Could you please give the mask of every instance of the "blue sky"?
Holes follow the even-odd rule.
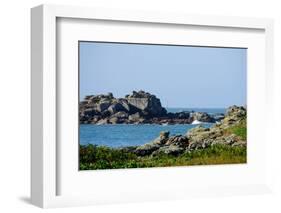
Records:
[[[112,92],[115,97],[123,97],[133,91],[144,90],[153,94],[160,98],[163,107],[193,107],[208,108],[227,107],[234,104],[239,105],[246,105],[246,73],[247,65],[246,61],[247,53],[247,49],[201,47],[181,46],[124,44],[113,43],[80,42],[79,48],[80,54],[80,101],[87,95],[96,94],[101,94]]]

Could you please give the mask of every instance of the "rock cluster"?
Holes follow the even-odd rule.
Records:
[[[226,116],[220,123],[215,124],[210,128],[205,128],[200,125],[194,128],[189,131],[184,135],[179,135],[169,136],[169,132],[161,132],[159,137],[149,143],[136,147],[130,150],[139,156],[146,156],[150,155],[153,156],[157,155],[161,153],[170,154],[175,156],[187,151],[202,149],[217,144],[223,144],[233,146],[246,146],[246,141],[234,134],[228,133],[228,129],[242,122],[246,122],[246,109],[243,107],[233,106],[228,108]]]
[[[133,90],[132,94],[127,95],[123,98],[115,98],[112,93],[105,94],[99,95],[92,95],[86,96],[84,100],[80,102],[79,109],[79,113],[80,123],[87,124],[99,124],[97,125],[106,124],[140,124],[144,123],[163,124],[189,124],[194,121],[207,122],[215,122],[221,120],[224,116],[218,117],[213,117],[208,114],[204,112],[189,112],[167,113],[166,109],[162,107],[160,99],[154,95],[147,92],[141,90],[137,92]]]

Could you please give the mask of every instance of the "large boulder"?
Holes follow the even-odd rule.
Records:
[[[111,112],[107,109],[103,111],[99,114],[101,114],[101,118],[108,118],[111,114]]]
[[[111,104],[111,102],[107,100],[103,100],[102,102],[98,103],[97,103],[96,107],[98,112],[102,112],[106,110],[108,110],[108,109]]]
[[[174,135],[176,136],[172,136],[167,140],[168,141],[164,144],[169,146],[173,145],[171,146],[175,146],[179,147],[184,148],[188,147],[189,143],[189,141],[187,137],[182,135]]]
[[[110,123],[115,124],[122,123],[126,123],[126,122],[128,118],[128,113],[124,112],[125,111],[121,111],[119,112],[118,112],[110,116],[109,121]]]
[[[188,131],[187,132],[186,134],[188,138],[190,136],[197,135],[199,133],[203,133],[209,131],[209,128],[206,128],[201,125],[199,125],[193,128]]]
[[[126,112],[132,113],[133,109],[132,108],[129,104],[127,100],[123,98],[119,98],[121,99],[117,99],[117,103],[121,104],[123,107],[124,109],[125,107]]]
[[[146,144],[145,144],[141,146],[137,147],[137,149],[133,152],[136,154],[140,156],[144,156],[152,154],[152,153],[160,148],[160,145],[158,144],[152,143],[148,143]]]
[[[112,101],[110,100],[114,99],[114,97],[112,93],[107,93],[109,94],[92,95],[85,96],[83,103],[86,104],[95,104],[105,101]]]
[[[166,115],[167,112],[165,108],[162,107],[160,100],[154,95],[150,95],[152,94],[142,91],[138,91],[140,92],[133,91],[133,94],[125,96],[129,104],[138,109],[149,113],[148,115],[152,117],[155,116],[161,116]]]
[[[120,103],[118,102],[116,103],[115,103],[109,106],[108,109],[111,113],[112,114],[117,113],[115,112],[119,112],[121,111],[125,112],[129,111]]]
[[[225,115],[222,113],[217,113],[213,115],[212,116],[216,122],[218,122],[225,118]]]
[[[245,117],[246,115],[246,109],[242,106],[238,106],[234,105],[230,107],[229,107],[226,112],[226,116],[239,117]]]
[[[207,122],[211,123],[215,121],[216,120],[207,113],[203,112],[193,112],[195,113],[191,113],[191,117],[193,118],[193,122],[194,121]]]
[[[151,154],[155,151],[157,150],[165,144],[169,138],[169,133],[168,131],[164,131],[159,133],[161,134],[156,139],[151,142],[138,147],[137,148],[135,151],[136,154],[140,156],[150,155]]]
[[[246,147],[247,146],[247,142],[245,141],[236,141],[238,142],[234,142],[231,146],[236,147]]]
[[[221,120],[219,125],[220,127],[221,128],[226,129],[241,122],[245,121],[247,116],[247,112],[245,108],[241,106],[234,106],[236,105],[229,107],[226,112],[225,118]]]
[[[110,123],[108,119],[106,117],[105,119],[101,119],[95,123],[98,125],[110,124],[108,123]]]
[[[152,156],[156,156],[160,154],[165,154],[169,155],[178,156],[178,155],[183,153],[185,149],[181,147],[175,145],[172,145],[168,146],[163,146],[161,147],[157,150],[152,153]]]
[[[190,112],[184,111],[182,112],[177,112],[172,114],[174,114],[174,118],[183,119],[189,119],[190,117]]]
[[[120,119],[117,117],[111,117],[110,119],[109,117],[109,122],[112,124],[116,124],[121,123]]]
[[[186,137],[187,137],[189,142],[188,149],[190,150],[194,150],[198,149],[205,148],[213,144],[216,139],[221,137],[223,136],[223,132],[219,127],[213,128],[204,128],[203,126],[199,125],[198,126],[194,128],[187,132]]]
[[[92,108],[87,108],[81,112],[81,116],[85,116],[92,117],[96,115],[97,115],[101,114],[96,110]]]
[[[169,136],[170,132],[168,131],[161,131],[159,136],[153,141],[151,142],[154,144],[164,145],[167,141],[169,138]]]
[[[138,112],[134,114],[131,114],[129,117],[130,122],[131,121],[136,121],[140,119],[141,117],[140,113]]]
[[[96,124],[101,118],[101,116],[98,116],[96,115],[92,117],[91,122],[92,124]]]

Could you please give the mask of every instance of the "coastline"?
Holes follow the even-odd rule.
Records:
[[[80,145],[80,170],[95,169],[132,168],[167,166],[188,165],[239,163],[246,163],[247,137],[246,139],[247,129],[246,119],[247,113],[245,107],[232,106],[227,109],[225,117],[219,122],[208,128],[199,125],[189,130],[186,134],[172,135],[167,131],[160,132],[160,135],[152,141],[140,146],[130,146],[119,148],[112,148],[104,146],[88,145]]]

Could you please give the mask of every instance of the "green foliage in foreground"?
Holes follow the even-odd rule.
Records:
[[[230,146],[217,144],[208,148],[203,149],[190,152],[186,152],[178,156],[174,156],[165,154],[160,154],[154,157],[150,156],[143,157],[139,157],[133,153],[124,150],[116,149],[111,148],[103,146],[88,145],[86,146],[80,145],[80,170],[110,169],[127,168],[134,168],[157,167],[177,166],[200,165],[227,164],[246,163],[246,147],[232,147]]]
[[[247,132],[246,119],[242,121],[238,124],[234,126],[227,129],[227,132],[232,133],[238,136],[243,140],[246,141],[247,137]]]

